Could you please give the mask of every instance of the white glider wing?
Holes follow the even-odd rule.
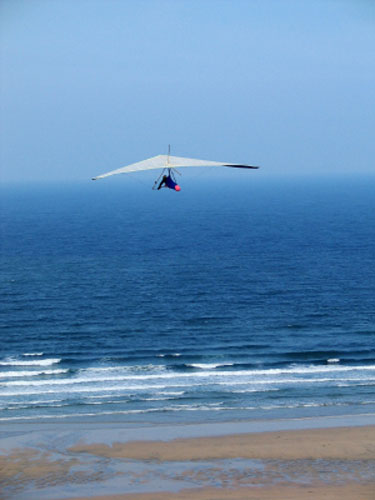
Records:
[[[205,167],[222,166],[238,168],[256,169],[260,167],[240,164],[220,162],[180,157],[165,155],[159,155],[154,157],[135,163],[120,168],[97,176],[91,180],[95,180],[118,174],[135,172],[149,170],[153,169],[181,167]]]

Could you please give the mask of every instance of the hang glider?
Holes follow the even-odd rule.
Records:
[[[222,162],[211,161],[189,158],[167,155],[160,155],[110,171],[92,178],[93,181],[114,175],[138,172],[155,169],[162,169],[162,172],[155,182],[153,189],[160,189],[161,187],[165,187],[178,191],[181,189],[177,184],[174,172],[179,173],[177,168],[186,167],[226,167],[250,169],[258,169],[259,167],[250,165]],[[159,185],[160,178],[162,179]]]

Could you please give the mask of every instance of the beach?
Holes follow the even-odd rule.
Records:
[[[130,427],[114,423],[36,424],[4,426],[0,442],[1,498],[14,500],[105,499],[115,500],[126,499],[148,500],[171,499],[223,500],[258,499],[356,499],[371,500],[375,498],[375,425],[368,425],[373,419],[372,414],[363,417],[347,418],[292,420],[268,422],[229,422],[225,424],[146,427]]]

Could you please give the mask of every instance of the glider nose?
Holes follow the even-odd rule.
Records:
[[[181,187],[178,185],[176,185],[175,188],[176,191],[181,191]]]

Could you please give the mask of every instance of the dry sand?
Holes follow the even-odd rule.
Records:
[[[78,497],[70,500],[373,500],[375,497],[375,483],[364,484],[352,483],[339,486],[327,485],[302,486],[296,485],[281,485],[270,487],[243,487],[232,490],[214,489],[191,489],[182,491],[178,493],[170,493],[166,492],[145,494],[132,494],[105,496],[87,497]]]

